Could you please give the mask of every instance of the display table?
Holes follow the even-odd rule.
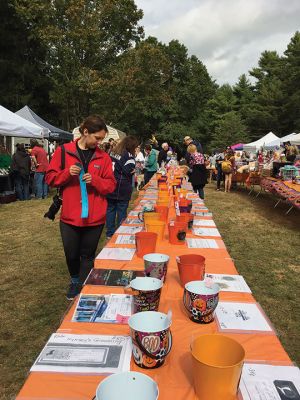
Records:
[[[289,204],[293,207],[300,209],[300,184],[295,184],[290,181],[283,181],[279,179],[268,177],[266,177],[261,179],[261,188],[275,195]]]
[[[176,261],[176,256],[186,254],[202,254],[206,259],[206,273],[238,274],[235,266],[221,238],[216,238],[218,249],[190,249],[186,245],[171,245],[168,241],[167,228],[163,240],[157,243],[156,252],[170,255],[167,278],[162,290],[159,311],[166,313],[172,309],[172,322],[171,329],[173,337],[173,347],[166,360],[165,364],[157,369],[140,369],[131,359],[131,370],[141,372],[153,378],[159,386],[159,400],[196,400],[192,379],[192,361],[190,346],[192,339],[202,334],[209,333],[217,333],[219,329],[215,321],[209,324],[202,325],[190,321],[185,312],[182,301],[183,291],[179,278]],[[16,400],[50,399],[79,400],[93,400],[97,385],[106,377],[102,376],[31,372]],[[246,360],[269,361],[287,365],[293,365],[275,333],[268,334],[254,333],[241,334],[237,333],[226,334],[238,341],[244,346],[246,353]],[[57,332],[99,334],[120,334],[129,335],[129,329],[128,325],[70,322],[75,308],[74,303],[64,318]],[[143,260],[135,255],[130,263],[125,261],[95,260],[95,268],[126,269],[144,270]],[[249,293],[220,292],[220,301],[229,300],[255,303],[254,297]],[[82,293],[125,293],[123,288],[84,286]],[[116,233],[108,243],[107,247],[121,247],[115,244]],[[175,210],[170,208],[169,218],[174,218]],[[206,219],[212,219],[212,217],[198,217]],[[196,237],[189,233],[186,237]],[[125,247],[134,247],[132,244]]]

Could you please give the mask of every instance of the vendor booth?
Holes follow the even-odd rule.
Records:
[[[268,144],[276,140],[278,141],[279,140],[280,141],[279,137],[277,137],[274,133],[270,132],[261,138],[253,142],[246,144],[243,146],[243,150],[249,152],[256,152],[262,148],[268,147],[267,146]]]
[[[283,143],[290,141],[296,134],[297,133],[292,133],[290,134],[285,136],[281,138],[279,138],[269,143],[265,146],[266,149],[271,150],[278,148],[281,146],[283,147]]]
[[[289,140],[292,145],[295,145],[300,146],[300,133],[299,133],[295,135]]]
[[[0,159],[7,159],[14,152],[15,144],[15,138],[31,138],[42,139],[44,135],[47,135],[49,131],[48,129],[37,125],[15,114],[2,106],[0,106],[0,136],[3,136],[3,140],[1,149]],[[10,177],[9,171],[10,163],[6,162],[2,167],[0,171],[0,203],[6,203],[12,201],[15,199],[13,188],[13,184]]]
[[[44,120],[35,113],[26,105],[15,113],[16,114],[29,121],[43,128],[45,128],[49,131],[43,136],[46,138],[50,140],[56,140],[63,141],[67,142],[72,141],[73,137],[72,133],[63,130],[52,125]]]

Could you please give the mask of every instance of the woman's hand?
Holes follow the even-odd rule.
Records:
[[[86,182],[88,184],[90,184],[92,180],[92,175],[89,173],[85,173],[82,178],[82,180]]]
[[[76,165],[72,165],[69,169],[70,175],[73,176],[79,175],[81,170],[81,167],[80,167]]]

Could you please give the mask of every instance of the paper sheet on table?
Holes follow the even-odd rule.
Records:
[[[208,209],[204,204],[200,204],[196,203],[198,204],[193,203],[193,211],[197,211],[201,212],[204,211],[208,211]]]
[[[197,216],[205,216],[209,217],[207,216],[211,217],[213,214],[210,212],[204,212],[194,211],[191,213]]]
[[[245,363],[243,369],[239,388],[242,396],[242,400],[300,400],[300,372],[299,368],[291,366],[282,366],[263,364],[257,364]]]
[[[214,227],[216,226],[214,221],[212,220],[196,219],[194,219],[193,224],[193,226],[209,226]]]
[[[208,228],[202,227],[204,228],[193,227],[193,234],[199,236],[206,236],[219,237],[221,236],[217,228]]]
[[[131,210],[133,211],[130,211],[128,215],[131,216],[138,216],[139,212],[140,211]]]
[[[127,323],[129,318],[132,314],[132,296],[124,294],[92,294],[81,294],[78,301],[72,318],[72,322],[81,322],[104,323]]]
[[[131,353],[131,340],[130,336],[90,335],[82,335],[59,333],[53,333],[51,337],[31,368],[31,371],[60,372],[65,373],[108,374],[129,371],[130,367]]]
[[[258,307],[256,303],[223,302],[219,302],[215,312],[219,325],[221,331],[232,330],[252,331],[256,331],[273,332],[271,327]]]
[[[251,291],[249,287],[243,277],[244,276],[238,275],[232,275],[216,274],[212,274],[206,273],[205,276],[213,280],[213,282],[218,284],[220,288],[221,291],[240,292],[247,293],[251,293]]]
[[[186,241],[188,245],[188,248],[207,248],[218,249],[219,247],[217,243],[214,239],[199,239],[187,238]]]
[[[115,243],[118,244],[128,244],[135,245],[135,236],[133,235],[118,235]]]
[[[142,226],[121,226],[117,229],[116,233],[121,234],[119,233],[134,234],[140,232],[144,229],[143,228]]]
[[[133,225],[131,224],[136,225],[142,225],[143,223],[140,219],[136,218],[125,218],[127,219],[123,222],[126,224]]]
[[[103,248],[96,258],[97,259],[119,260],[129,261],[132,260],[133,256],[135,252],[135,249],[127,248],[109,248],[105,247],[107,248]]]

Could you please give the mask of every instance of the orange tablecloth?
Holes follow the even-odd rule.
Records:
[[[196,400],[193,389],[190,344],[193,337],[206,333],[214,333],[219,331],[216,322],[205,325],[201,325],[194,323],[187,318],[182,302],[183,289],[180,284],[177,270],[176,259],[177,255],[199,252],[206,257],[206,272],[230,274],[237,274],[233,261],[227,251],[222,240],[218,240],[219,249],[188,249],[186,245],[172,245],[168,243],[166,236],[164,241],[158,243],[156,251],[170,255],[167,279],[162,291],[160,306],[160,311],[166,312],[171,308],[173,315],[173,320],[171,328],[173,336],[173,347],[163,366],[153,370],[145,370],[138,368],[131,360],[131,370],[142,372],[150,376],[158,383],[160,392],[159,400]],[[97,386],[104,376],[90,376],[75,374],[47,373],[32,372],[29,376],[16,400],[45,399],[50,400],[88,400],[93,398]],[[286,365],[291,365],[290,360],[275,334],[247,334],[228,334],[244,346],[246,353],[246,360],[279,362]],[[66,314],[57,332],[89,334],[120,334],[129,335],[129,327],[125,325],[71,322],[77,300],[76,300]],[[95,268],[143,269],[143,260],[135,256],[131,262],[117,261],[95,260]],[[245,293],[220,292],[220,300],[227,300],[247,302],[254,302],[255,300],[251,294]],[[82,293],[123,293],[124,289],[120,288],[85,286]],[[107,246],[115,246],[113,237]],[[175,210],[170,210],[172,216]]]

